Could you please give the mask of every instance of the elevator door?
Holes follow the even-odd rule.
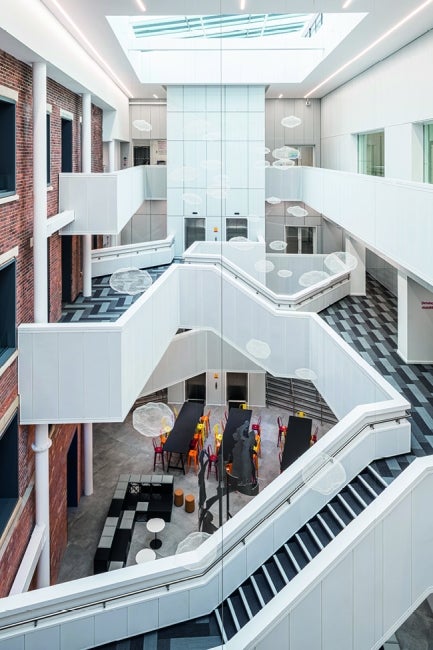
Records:
[[[189,218],[185,218],[185,250],[191,246],[194,242],[199,241],[205,241],[205,218],[197,218],[191,217]]]
[[[286,242],[287,244],[286,253],[295,254],[312,254],[317,252],[317,229],[314,227],[306,227],[286,226]]]

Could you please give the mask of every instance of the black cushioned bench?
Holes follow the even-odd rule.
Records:
[[[120,475],[110,506],[94,558],[94,574],[123,567],[126,563],[135,522],[140,521],[146,521],[151,518],[159,517],[168,523],[171,519],[173,500],[174,481],[171,475],[150,474],[134,475]]]

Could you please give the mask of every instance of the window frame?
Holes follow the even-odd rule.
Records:
[[[17,325],[16,320],[17,316],[16,303],[16,288],[17,284],[16,261],[15,257],[0,265],[0,275],[4,272],[13,275],[13,290],[10,296],[5,299],[10,301],[10,303],[4,307],[4,303],[0,302],[2,313],[7,315],[2,319],[6,324],[7,328],[13,330],[13,334],[10,333],[5,336],[6,342],[10,344],[3,347],[3,342],[0,338],[0,367],[4,365],[17,348]],[[5,279],[0,277],[0,278],[0,290]],[[8,318],[11,322],[7,322]]]
[[[16,128],[17,130],[16,107],[17,103],[15,99],[0,94],[0,104],[4,104],[13,107],[13,130],[8,126],[6,126],[6,131],[10,130],[13,135],[11,135],[11,142],[6,145],[6,157],[8,154],[8,149],[10,145],[13,150],[13,160],[10,164],[11,176],[13,179],[12,185],[6,189],[0,189],[0,199],[6,197],[16,195],[16,186],[17,182],[16,171],[17,149],[16,142]],[[13,145],[11,144],[13,139]]]
[[[378,129],[376,130],[357,134],[357,165],[358,173],[378,177],[385,177],[385,133],[384,129]],[[382,163],[381,165],[373,165],[369,158],[367,151],[369,144],[367,140],[369,136],[373,136],[376,135],[382,135],[382,146],[379,158]],[[381,173],[377,173],[378,169],[381,169]],[[375,174],[373,170],[376,170]]]

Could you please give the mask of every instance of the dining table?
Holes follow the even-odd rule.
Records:
[[[201,416],[203,415],[204,403],[196,401],[187,401],[182,406],[171,430],[163,446],[163,451],[168,454],[167,472],[171,469],[181,469],[185,475],[185,457],[188,453],[190,448],[190,443],[194,435]],[[173,465],[172,460],[173,453],[178,455],[177,463]]]
[[[303,454],[309,448],[311,443],[312,419],[307,417],[290,416],[288,422],[280,468],[283,471]]]
[[[241,426],[245,424],[249,427],[252,414],[252,410],[232,407],[229,411],[227,421],[224,428],[221,448],[223,455],[223,460],[229,463],[232,459],[233,448],[236,442],[233,437],[236,430]]]

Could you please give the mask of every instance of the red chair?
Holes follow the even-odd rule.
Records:
[[[155,471],[156,461],[157,463],[157,458],[160,457],[162,465],[163,471],[165,471],[164,457],[164,453],[163,446],[157,443],[155,439],[152,440],[153,443],[154,451],[154,468],[153,468]]]
[[[277,419],[278,429],[278,433],[277,446],[281,446],[281,442],[285,439],[285,436],[287,431],[287,427],[283,425],[282,419],[278,415]]]
[[[213,452],[211,446],[209,445],[207,449],[209,461],[208,462],[208,470],[207,477],[208,479],[212,468],[213,467],[214,467],[217,480],[218,480],[218,455],[214,453]]]

